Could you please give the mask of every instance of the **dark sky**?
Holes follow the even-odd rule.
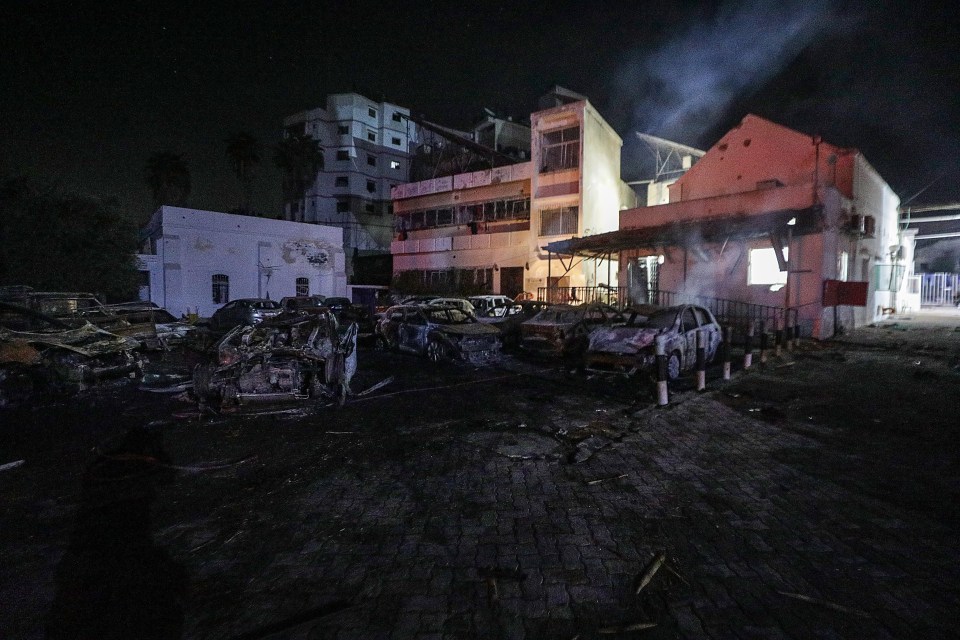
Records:
[[[27,173],[55,179],[66,188],[116,197],[140,220],[149,214],[152,200],[143,180],[145,160],[158,150],[185,154],[193,178],[192,207],[226,210],[239,204],[239,189],[225,156],[224,138],[247,129],[268,146],[277,140],[282,117],[324,104],[326,94],[351,91],[403,105],[433,121],[465,129],[484,107],[524,117],[535,109],[537,96],[556,83],[586,94],[627,141],[625,175],[630,178],[637,153],[629,133],[640,130],[705,148],[750,111],[839,145],[859,147],[900,196],[908,197],[935,181],[916,202],[960,200],[960,35],[957,3],[900,0],[877,3],[776,0],[741,2],[519,2],[514,3],[362,2],[130,2],[16,2],[5,7],[0,36],[0,175]],[[279,206],[279,176],[266,151],[253,205],[272,214]]]

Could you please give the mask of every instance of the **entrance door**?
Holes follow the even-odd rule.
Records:
[[[523,287],[524,267],[502,267],[500,270],[500,294],[501,294],[513,299],[519,294],[523,292]]]

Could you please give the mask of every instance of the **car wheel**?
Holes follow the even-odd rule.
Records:
[[[428,342],[426,350],[427,359],[435,363],[441,362],[447,358],[447,349],[443,344],[436,340],[432,340]]]
[[[681,357],[679,351],[674,351],[669,356],[667,364],[667,376],[670,381],[676,380],[679,376],[681,371]]]

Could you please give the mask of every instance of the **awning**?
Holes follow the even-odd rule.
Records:
[[[735,240],[755,239],[773,236],[786,236],[789,220],[797,218],[792,230],[794,236],[815,233],[821,229],[820,214],[822,207],[817,206],[799,210],[786,210],[748,215],[744,214],[680,221],[655,226],[624,229],[580,238],[576,237],[547,244],[542,249],[553,254],[597,258],[606,258],[621,251],[636,249],[649,249],[654,250],[665,247],[692,247]]]

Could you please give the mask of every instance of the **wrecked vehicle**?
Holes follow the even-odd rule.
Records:
[[[140,327],[140,331],[131,336],[143,343],[144,347],[149,350],[166,350],[182,344],[187,341],[191,333],[197,330],[196,326],[185,320],[178,319],[166,310],[151,302],[142,301],[105,305],[105,309],[128,322],[133,327]]]
[[[512,302],[504,307],[493,306],[485,312],[477,315],[479,322],[497,327],[501,333],[501,341],[504,348],[516,347],[520,344],[522,324],[550,306],[547,302],[532,300],[526,300],[519,302]]]
[[[592,303],[575,306],[563,304],[549,306],[532,318],[521,324],[521,347],[530,352],[545,355],[560,356],[566,359],[579,359],[587,345],[587,336],[597,327],[619,323],[623,323],[626,319],[618,310],[608,304]]]
[[[325,297],[321,295],[306,295],[304,296],[293,296],[283,297],[280,301],[280,307],[284,313],[318,313],[325,308],[324,302]]]
[[[42,392],[46,385],[62,382],[79,388],[107,378],[140,373],[143,365],[136,352],[140,345],[136,340],[112,334],[78,318],[58,319],[20,306],[0,302],[0,405],[5,404],[10,396]]]
[[[500,345],[499,332],[495,327],[479,323],[476,318],[456,307],[447,305],[399,305],[387,309],[376,329],[376,343],[378,348],[391,349],[423,355],[433,362],[449,360],[461,360],[477,366],[497,360],[500,355]]]
[[[641,371],[655,371],[655,353],[657,336],[662,336],[666,338],[667,374],[669,379],[674,380],[683,372],[693,369],[696,363],[696,333],[703,330],[706,339],[705,346],[706,360],[709,364],[715,356],[722,338],[720,326],[710,311],[702,307],[694,305],[680,305],[659,310],[647,316],[641,311],[634,311],[623,325],[599,328],[589,335],[589,344],[584,355],[584,367],[589,370],[622,372],[629,375]]]
[[[365,305],[353,303],[348,297],[329,297],[324,299],[324,305],[332,311],[342,325],[356,323],[358,328],[358,338],[363,339],[370,339],[374,337],[375,319]]]
[[[237,326],[221,338],[214,347],[215,362],[197,366],[194,372],[194,393],[202,409],[261,400],[312,399],[343,405],[350,390],[350,381],[356,369],[356,325],[351,324],[342,331],[333,313],[326,310],[320,313],[285,316],[266,320],[257,325]]]

